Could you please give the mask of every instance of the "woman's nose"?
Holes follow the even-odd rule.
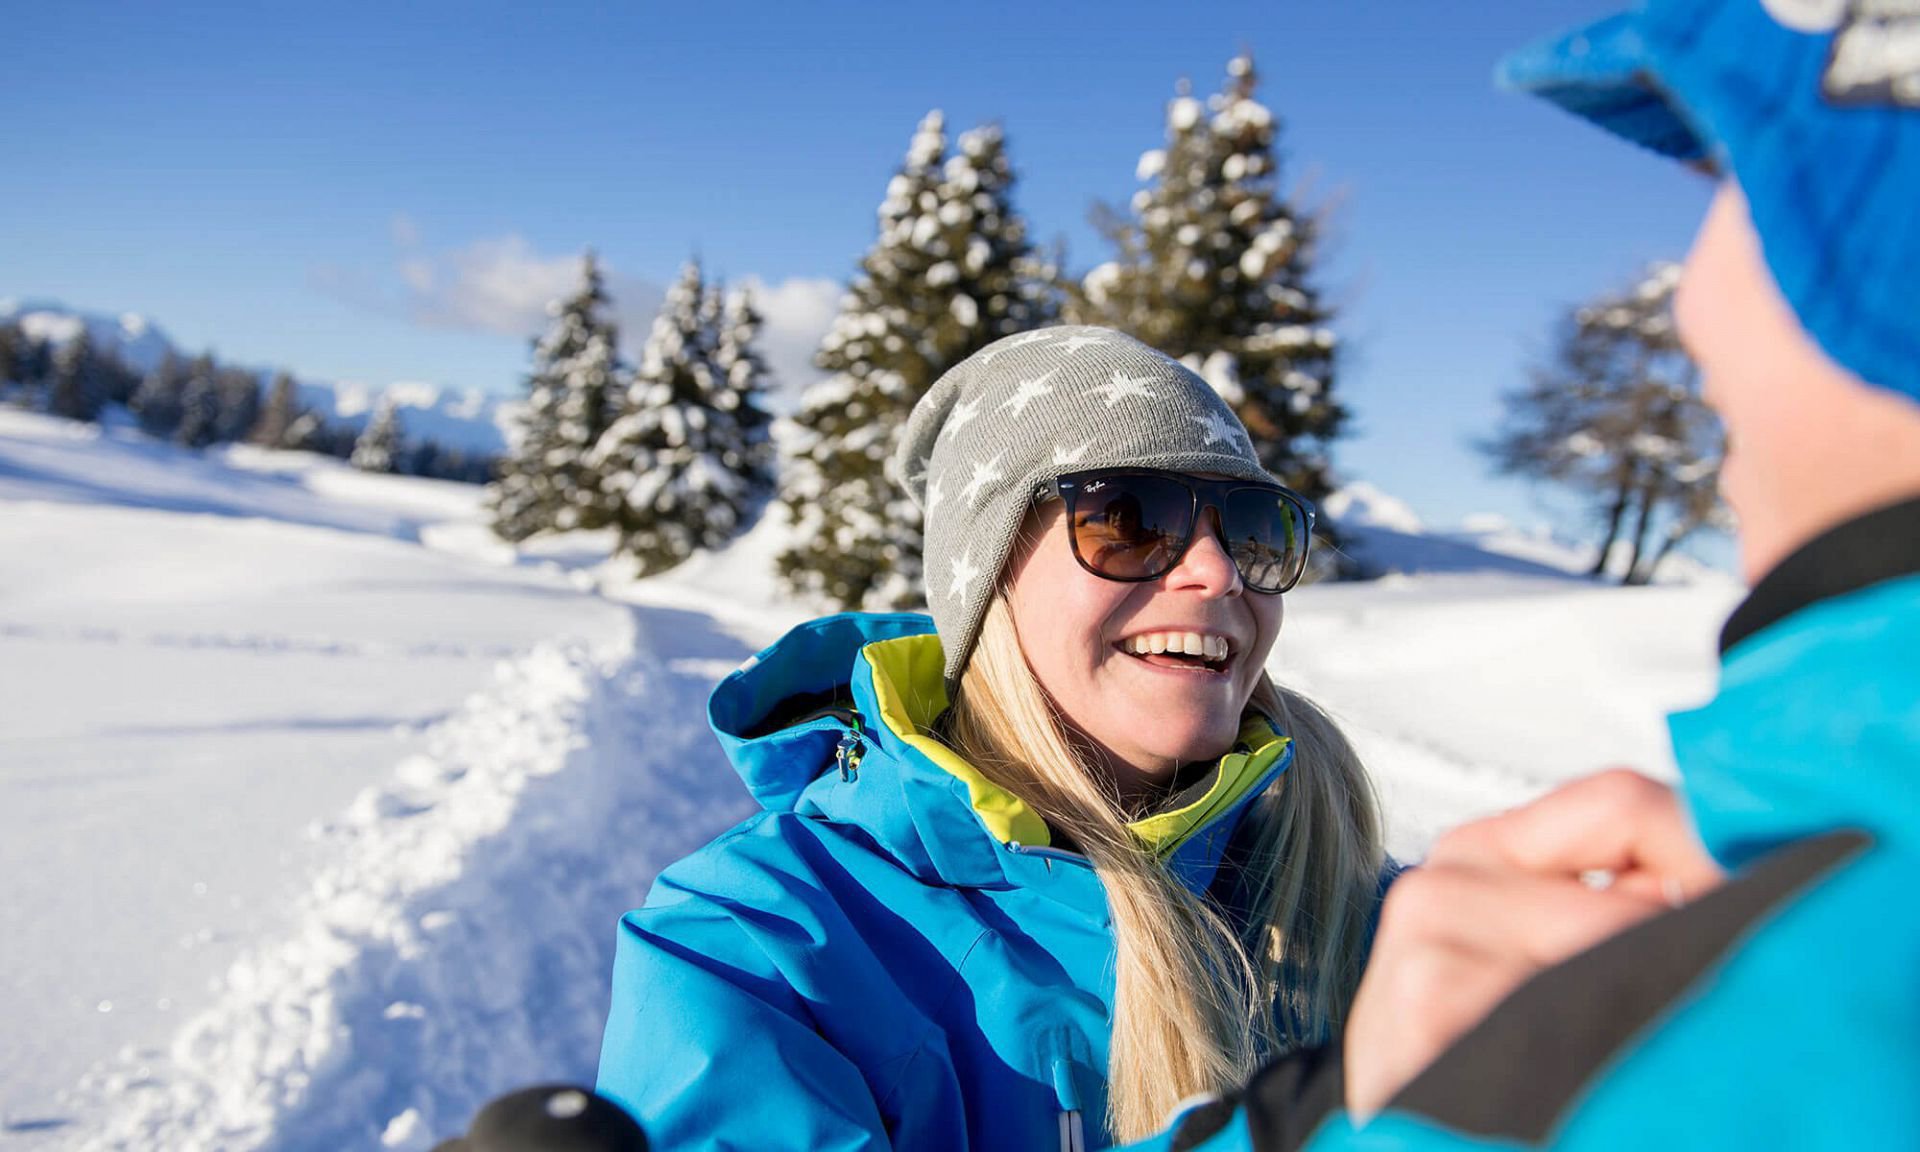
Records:
[[[1239,595],[1245,588],[1236,566],[1224,543],[1223,529],[1216,510],[1210,507],[1203,509],[1195,526],[1193,539],[1180,562],[1166,577],[1169,587],[1202,590],[1214,595]]]

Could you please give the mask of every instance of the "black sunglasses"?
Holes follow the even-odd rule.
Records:
[[[1104,578],[1128,583],[1158,579],[1177,566],[1189,548],[1203,508],[1215,509],[1221,526],[1222,542],[1249,590],[1276,594],[1294,587],[1304,571],[1311,543],[1315,512],[1307,499],[1280,485],[1239,480],[1208,480],[1165,470],[1126,468],[1067,473],[1043,484],[1035,492],[1036,501],[1057,497],[1065,501],[1072,552],[1082,568]]]

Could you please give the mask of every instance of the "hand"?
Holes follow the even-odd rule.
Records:
[[[1676,795],[1667,786],[1618,768],[1570,783],[1524,807],[1461,827],[1438,840],[1425,864],[1396,880],[1386,898],[1372,955],[1347,1024],[1344,1059],[1348,1110],[1363,1122],[1529,977],[1656,913],[1717,887],[1723,873],[1702,848]],[[1595,873],[1610,874],[1611,883],[1593,884]]]

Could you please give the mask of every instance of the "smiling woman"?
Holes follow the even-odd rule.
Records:
[[[662,1146],[681,1148],[1093,1149],[1155,1132],[1184,1097],[1234,1088],[1264,1060],[1335,1032],[1358,980],[1382,886],[1384,860],[1372,787],[1343,736],[1315,707],[1271,682],[1264,669],[1311,538],[1311,507],[1264,472],[1245,430],[1212,388],[1183,366],[1114,331],[1057,327],[999,341],[947,373],[914,409],[895,465],[925,514],[927,592],[932,618],[844,615],[805,624],[719,685],[709,715],[766,812],[662,874],[646,905],[623,920],[599,1088],[632,1110]]]

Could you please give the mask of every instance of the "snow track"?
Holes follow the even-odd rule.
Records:
[[[88,1078],[86,1115],[107,1120],[77,1146],[87,1149],[422,1149],[460,1129],[485,1099],[536,1076],[591,1080],[597,1058],[616,919],[641,900],[657,869],[744,815],[751,804],[697,722],[714,666],[747,655],[745,646],[684,613],[634,610],[623,633],[598,642],[545,646],[498,668],[495,684],[427,734],[427,752],[401,763],[391,783],[365,791],[340,820],[316,830],[337,862],[318,873],[296,916],[293,937],[252,951],[232,967],[214,1006],[184,1028],[167,1052],[132,1052]],[[657,632],[675,636],[673,668],[657,653]]]

